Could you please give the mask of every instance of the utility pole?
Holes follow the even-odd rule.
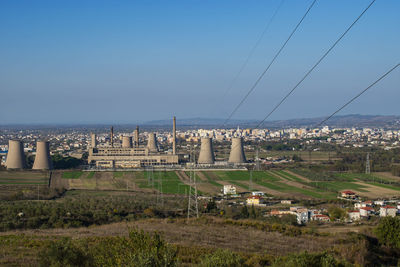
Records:
[[[365,172],[366,174],[370,174],[370,162],[369,155],[370,155],[368,151],[366,159],[366,168]]]

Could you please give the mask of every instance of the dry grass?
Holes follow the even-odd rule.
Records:
[[[304,251],[315,252],[327,249],[335,245],[335,241],[340,236],[327,236],[321,237],[306,235],[291,237],[275,232],[266,232],[252,228],[223,224],[211,221],[203,222],[200,220],[193,220],[188,223],[183,219],[176,220],[164,219],[144,219],[133,222],[125,223],[116,223],[105,225],[86,228],[33,230],[2,232],[0,235],[21,234],[28,236],[44,237],[53,236],[70,236],[74,238],[78,238],[94,236],[126,236],[131,228],[137,228],[149,232],[160,232],[165,239],[170,243],[188,247],[194,246],[212,248],[224,248],[239,252],[256,253],[266,253],[274,255],[282,255]]]

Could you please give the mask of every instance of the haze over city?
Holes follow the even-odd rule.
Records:
[[[0,75],[1,101],[0,124],[21,123],[127,123],[170,118],[173,114],[180,118],[226,118],[243,97],[266,66],[304,13],[312,1],[288,1],[279,1],[36,1],[1,1],[0,6],[0,59]],[[371,83],[398,62],[400,41],[400,1],[390,0],[376,2],[318,67],[268,120],[326,116]],[[254,91],[234,115],[233,119],[262,119],[298,81],[368,4],[366,0],[342,1],[318,1]],[[398,108],[400,73],[395,71],[340,113],[400,115]],[[229,90],[229,86],[270,20],[269,26],[242,72]],[[275,18],[271,20],[279,5]]]

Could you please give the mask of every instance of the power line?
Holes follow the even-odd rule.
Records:
[[[322,61],[333,49],[342,39],[358,21],[366,12],[372,5],[376,0],[372,0],[371,2],[356,19],[346,30],[333,44],[323,55],[313,66],[302,78],[281,100],[264,118],[255,128],[257,128],[261,126],[264,122],[267,119],[277,110],[282,103],[286,100],[311,73]]]
[[[275,61],[282,51],[299,27],[316,2],[318,0],[314,0],[309,7],[301,19],[281,47],[275,55],[269,64],[266,68],[261,74],[254,84],[247,93],[244,97],[234,109],[229,116],[225,121],[223,124],[223,126],[228,122],[240,107],[252,92],[257,86],[258,84],[269,69]]]
[[[399,63],[393,67],[388,71],[380,77],[370,85],[354,97],[351,99],[338,109],[325,119],[318,124],[317,124],[316,128],[320,126],[335,115],[359,97],[376,84],[383,79],[388,75],[400,65],[400,63]]]
[[[269,20],[261,34],[256,42],[250,51],[247,57],[241,66],[238,72],[229,85],[222,97],[222,99],[224,99],[231,89],[247,65],[250,59],[254,53],[256,49],[261,42],[264,37],[265,34],[268,30],[285,0],[281,0],[280,4],[278,6]]]

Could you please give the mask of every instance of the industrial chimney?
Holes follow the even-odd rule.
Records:
[[[175,156],[176,152],[176,118],[174,115],[173,120],[173,153]]]
[[[198,160],[199,165],[200,164],[214,164],[215,159],[213,150],[212,139],[207,137],[208,138],[201,138],[201,145],[200,152]]]
[[[122,139],[122,147],[125,148],[132,148],[133,146],[132,141],[132,137],[130,136],[123,136]]]
[[[243,147],[243,142],[241,137],[237,138],[232,138],[232,142],[230,154],[228,162],[231,163],[245,163],[246,161],[246,159]]]
[[[158,150],[157,145],[156,134],[154,133],[149,133],[148,137],[147,148],[148,148],[150,152],[157,152]]]
[[[135,146],[138,147],[139,147],[139,126],[136,126],[135,137]]]
[[[111,126],[110,133],[110,139],[111,147],[113,147],[113,141],[114,135],[113,126]]]
[[[92,133],[91,134],[91,146],[92,148],[96,148],[97,147],[97,143],[96,134]]]
[[[36,154],[34,162],[32,169],[35,170],[49,170],[53,168],[52,163],[50,156],[49,143],[48,141],[37,141],[36,148]]]
[[[8,152],[7,154],[6,165],[7,169],[22,169],[26,167],[25,162],[25,156],[22,141],[18,140],[9,140]]]

